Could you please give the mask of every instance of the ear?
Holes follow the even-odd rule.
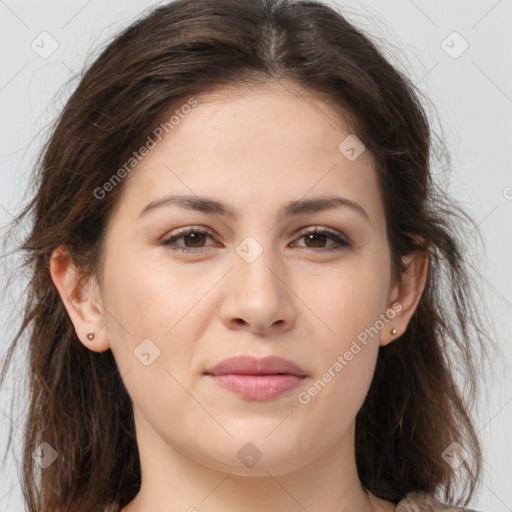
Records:
[[[402,258],[405,266],[405,270],[400,277],[399,282],[394,284],[390,292],[387,310],[396,312],[394,316],[380,336],[380,345],[385,346],[401,336],[405,331],[409,322],[417,307],[425,287],[429,268],[429,254],[425,251],[417,251],[407,255]],[[392,329],[396,329],[396,333],[392,335]]]
[[[94,276],[85,276],[81,274],[71,258],[69,251],[65,246],[61,246],[53,251],[50,262],[50,271],[52,280],[58,290],[79,339],[89,349],[96,352],[102,352],[110,347],[104,324],[105,315],[100,300],[99,287]],[[87,333],[94,333],[94,339],[90,341],[87,337]]]

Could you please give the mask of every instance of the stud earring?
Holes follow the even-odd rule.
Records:
[[[391,334],[395,335],[396,333],[397,335],[397,331],[394,327],[391,331]]]
[[[95,335],[94,334],[93,332],[87,334],[87,339],[89,340],[93,340]]]

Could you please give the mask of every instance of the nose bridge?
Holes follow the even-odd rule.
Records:
[[[225,297],[223,316],[225,321],[239,324],[241,320],[259,330],[266,330],[276,323],[280,325],[291,325],[294,314],[291,295],[288,289],[284,284],[285,276],[281,275],[283,271],[283,266],[271,247],[265,246],[263,240],[261,242],[254,237],[249,236],[238,245],[234,257],[234,267],[230,275],[229,297]]]
[[[281,267],[276,259],[272,248],[268,244],[264,247],[265,241],[260,236],[259,240],[252,236],[248,236],[236,248],[237,257],[235,260],[235,270],[236,278],[240,280],[238,290],[239,292],[269,295],[265,300],[277,300],[277,296],[281,295],[280,289],[282,285],[276,275]]]

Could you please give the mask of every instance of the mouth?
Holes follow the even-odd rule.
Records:
[[[210,378],[220,387],[249,400],[263,401],[272,399],[284,394],[299,386],[307,376],[304,370],[295,363],[289,360],[273,356],[258,358],[251,356],[238,356],[223,361],[205,372],[204,375]]]
[[[305,377],[301,377],[289,374],[255,375],[228,374],[222,375],[211,375],[211,379],[222,388],[249,400],[262,401],[273,399],[294,389],[300,385]]]

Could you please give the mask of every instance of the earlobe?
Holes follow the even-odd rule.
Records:
[[[396,311],[396,304],[400,304],[400,309],[396,314],[390,324],[391,326],[381,333],[380,342],[380,346],[385,346],[402,335],[405,331],[411,318],[417,307],[426,285],[428,275],[429,263],[429,254],[425,251],[418,251],[405,256],[403,259],[405,270],[400,277],[400,281],[394,285],[390,297],[389,308],[393,307]]]
[[[91,350],[99,352],[107,350],[110,346],[104,325],[103,309],[99,305],[99,290],[94,276],[84,277],[74,263],[66,247],[61,246],[53,251],[50,262],[50,272],[52,280],[59,293],[80,341]]]

